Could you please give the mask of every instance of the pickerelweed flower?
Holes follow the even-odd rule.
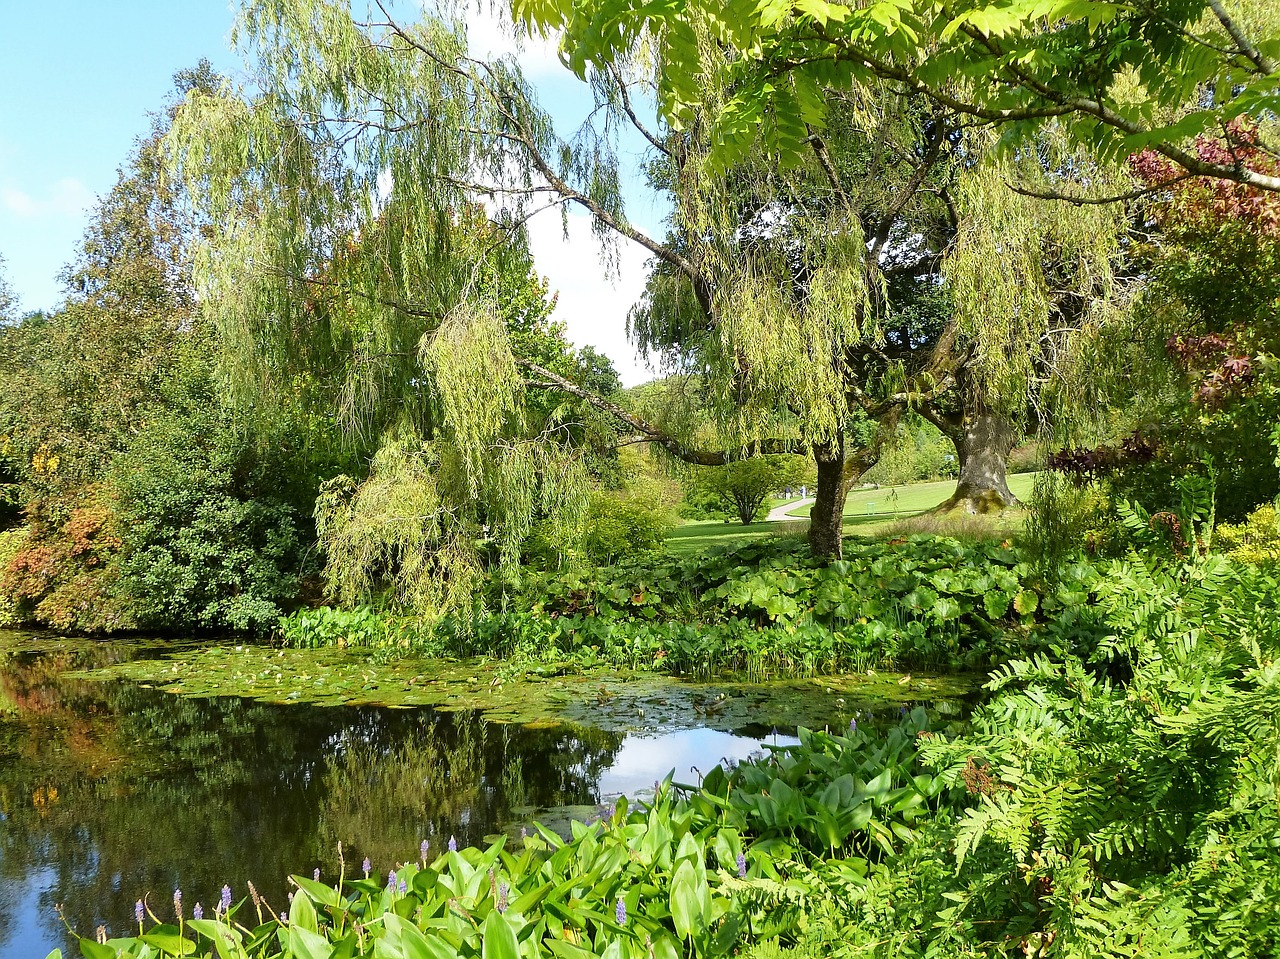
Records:
[[[396,872],[393,870],[389,872],[387,879],[387,888],[390,892],[395,889],[397,878]]]
[[[448,848],[449,852],[457,852],[457,844],[456,839],[452,834],[448,842]]]
[[[318,882],[320,880],[321,872],[320,868],[316,867],[313,872],[313,879]]]
[[[508,907],[509,884],[504,881],[499,884],[496,908],[500,914],[504,913]]]
[[[615,917],[618,925],[622,926],[626,924],[627,918],[626,906],[622,896],[618,896],[616,904]]]
[[[423,839],[420,844],[420,855],[425,868],[428,852],[430,845],[429,841],[427,839]]]
[[[403,895],[407,893],[407,882],[403,878],[399,878],[396,888],[398,893]]]
[[[229,885],[224,885],[221,891],[220,904],[221,912],[226,913],[229,909],[232,902],[232,891]]]
[[[145,908],[142,900],[140,899],[136,901],[135,908],[135,920],[141,925],[143,921],[145,913]]]
[[[173,902],[176,918],[181,919],[182,917],[182,894],[180,888],[175,888],[173,896]]]
[[[746,878],[747,874],[747,863],[745,855],[741,852],[739,852],[736,858],[736,862],[739,878]]]
[[[857,728],[857,721],[856,717],[850,719],[849,730],[851,733],[856,732]]]
[[[365,879],[367,879],[371,872],[371,862],[369,858],[365,857],[362,864]]]
[[[203,908],[198,901],[193,908],[193,917],[195,920],[199,920],[203,919]]]

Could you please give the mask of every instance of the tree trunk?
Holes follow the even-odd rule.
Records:
[[[956,446],[960,471],[956,490],[950,498],[935,509],[940,512],[961,508],[970,513],[985,513],[999,511],[1017,502],[1006,482],[1007,460],[1015,441],[1014,427],[1006,417],[993,413],[986,412],[965,417],[962,428],[948,434]]]
[[[814,445],[813,452],[817,467],[817,483],[815,491],[815,501],[811,509],[808,537],[811,554],[818,559],[835,560],[842,558],[843,511],[847,490],[845,470],[845,454],[843,436],[832,441]]]

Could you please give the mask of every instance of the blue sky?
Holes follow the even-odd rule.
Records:
[[[96,198],[110,189],[136,138],[148,131],[148,112],[157,110],[172,87],[172,74],[206,57],[221,71],[238,77],[243,71],[240,58],[227,44],[234,16],[227,0],[0,0],[0,141],[0,255],[23,310],[55,308],[63,295],[56,276],[73,256]],[[571,217],[570,242],[562,242],[559,215],[545,214],[533,220],[530,228],[537,266],[560,294],[559,313],[576,345],[592,344],[614,359],[628,386],[653,375],[639,363],[624,336],[625,311],[643,287],[645,253],[624,246],[619,277],[605,279],[584,217]],[[555,115],[575,119],[583,115],[583,90],[545,48],[525,51],[523,62]],[[483,54],[510,46],[487,17],[473,15],[473,49]],[[637,193],[637,201],[628,207],[634,222],[659,232],[660,209]],[[624,157],[624,178],[638,185],[634,170],[638,157]]]

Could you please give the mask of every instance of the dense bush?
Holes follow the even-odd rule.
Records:
[[[1237,561],[1258,564],[1280,564],[1280,519],[1275,505],[1269,504],[1259,508],[1249,515],[1244,522],[1237,524],[1219,524],[1214,531],[1214,547]]]
[[[581,557],[591,564],[612,564],[626,559],[660,550],[664,546],[665,537],[672,524],[667,514],[635,499],[620,497],[601,492],[591,494],[583,522],[584,532],[580,543]]]
[[[122,558],[119,590],[140,623],[150,628],[255,630],[271,626],[297,594],[310,532],[309,521],[280,494],[287,491],[283,466],[233,429],[215,409],[205,413],[157,421],[141,434],[116,462],[113,475],[117,490]]]
[[[25,526],[6,534],[9,558],[0,572],[0,592],[6,597],[11,618],[64,631],[105,632],[134,628],[138,623],[131,609],[117,594],[120,571],[120,529],[116,514],[117,504],[113,492],[100,484],[75,487],[67,492],[32,498],[24,508]]]

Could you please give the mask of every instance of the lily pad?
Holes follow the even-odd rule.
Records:
[[[151,684],[172,693],[196,697],[235,696],[270,702],[399,707],[431,707],[446,711],[479,711],[488,721],[543,726],[570,722],[618,732],[701,727],[730,730],[764,722],[781,727],[844,725],[853,714],[894,710],[898,705],[963,700],[979,687],[979,679],[968,676],[928,676],[885,673],[827,676],[819,678],[745,682],[732,679],[694,682],[660,674],[596,669],[547,675],[545,667],[523,670],[503,661],[405,659],[387,663],[375,663],[364,652],[348,649],[284,650],[260,646],[240,645],[182,649],[159,659],[138,659],[68,673],[66,677],[87,680],[126,680]]]

